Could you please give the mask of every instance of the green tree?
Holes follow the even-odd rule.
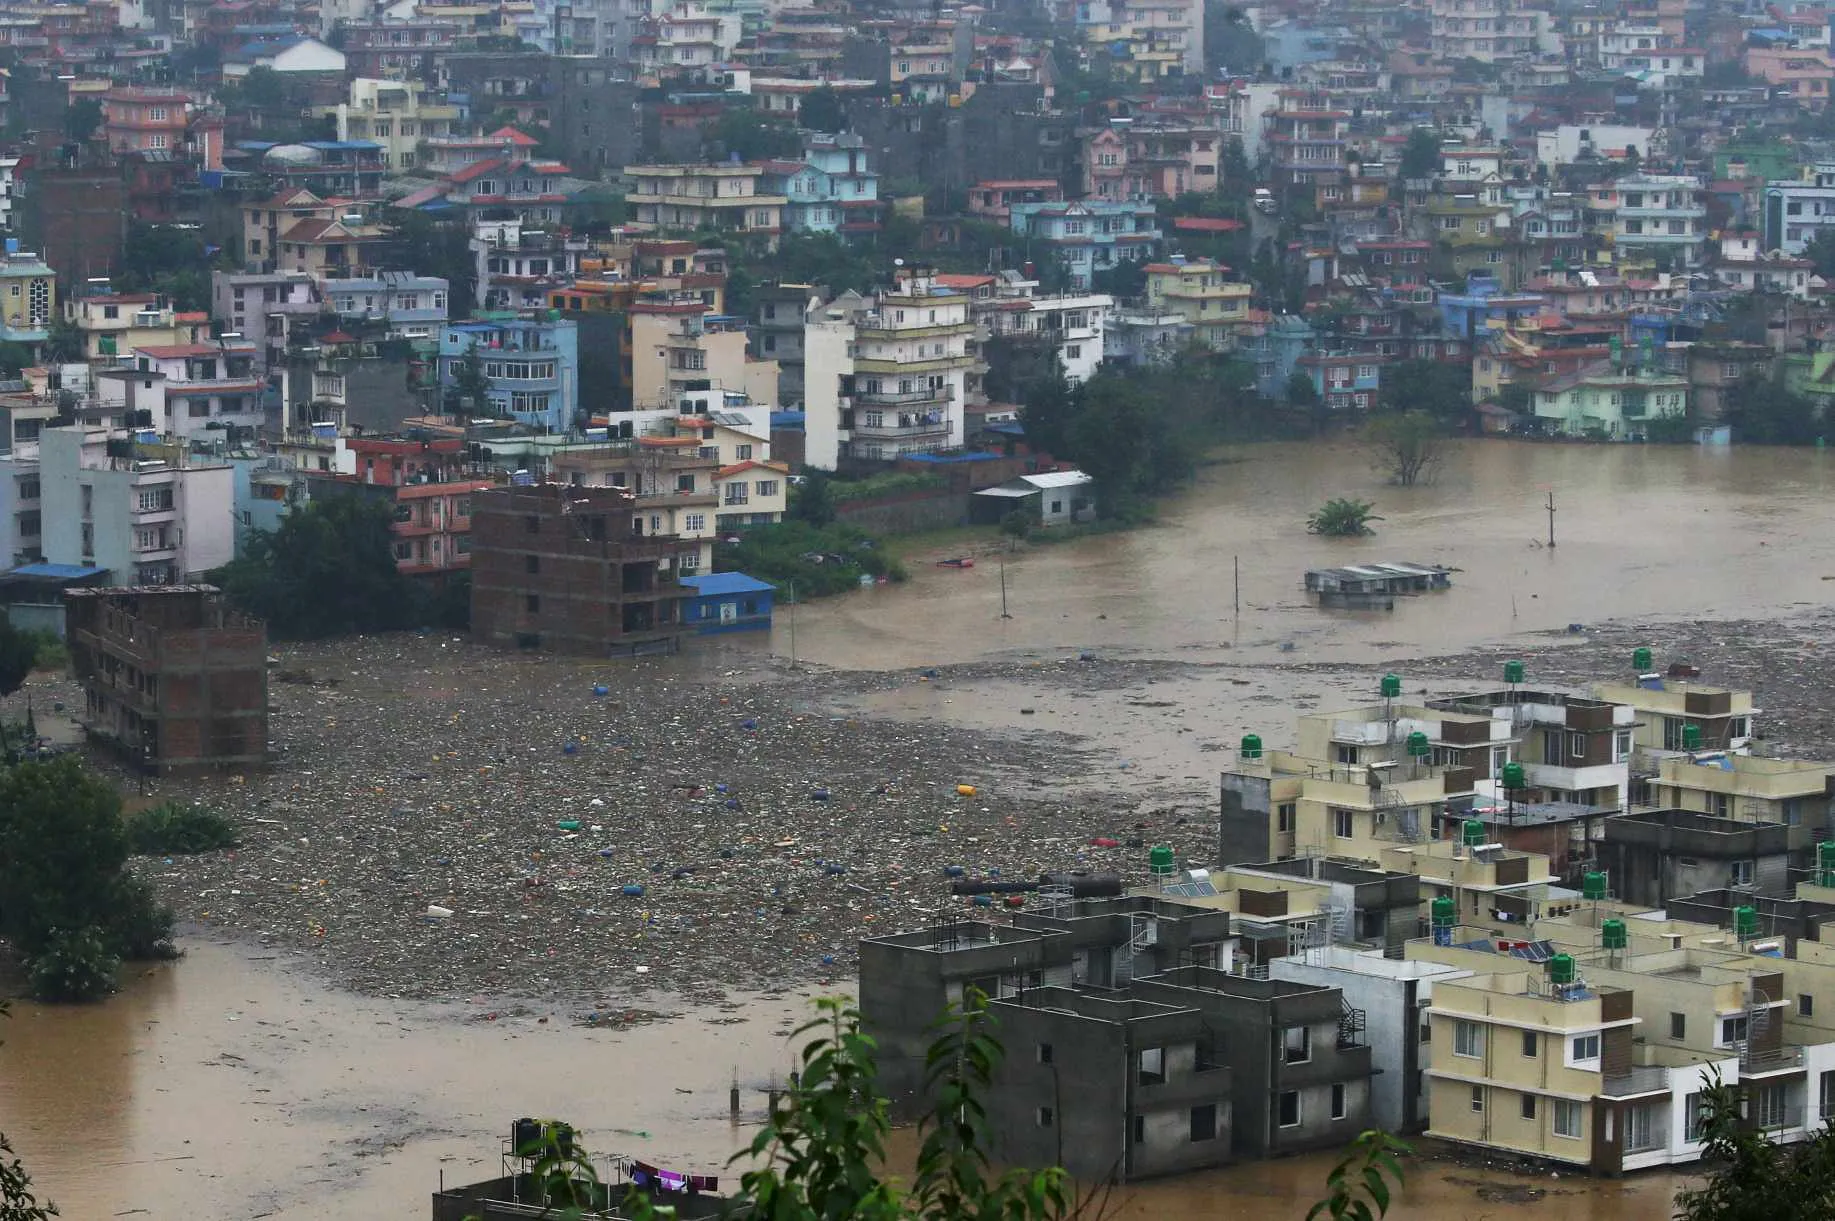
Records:
[[[983,345],[982,354],[989,368],[983,380],[984,391],[991,402],[1026,404],[1042,383],[1063,379],[1063,372],[1056,345],[1049,336],[1027,333],[993,336]]]
[[[793,489],[787,508],[787,517],[818,528],[827,526],[834,522],[836,513],[831,477],[826,471],[810,470],[804,478],[804,482]]]
[[[1385,1216],[1393,1200],[1394,1190],[1403,1184],[1404,1174],[1399,1158],[1412,1151],[1404,1142],[1380,1130],[1368,1130],[1354,1139],[1344,1158],[1329,1172],[1327,1180],[1328,1195],[1313,1205],[1306,1215],[1306,1221],[1378,1221]]]
[[[1140,296],[1146,292],[1147,275],[1145,263],[1138,260],[1122,260],[1109,267],[1096,270],[1091,277],[1091,288],[1092,292],[1108,294],[1119,299],[1132,299]]]
[[[728,109],[703,131],[703,140],[707,155],[719,161],[734,157],[747,162],[799,156],[801,149],[801,138],[793,126],[767,119],[748,107],[735,107]]]
[[[149,225],[136,222],[130,225],[116,282],[125,291],[144,291],[167,295],[180,310],[205,311],[211,308],[210,255],[206,252],[204,239],[198,230],[171,225]]]
[[[475,254],[471,249],[469,228],[463,222],[437,220],[423,213],[393,209],[398,214],[393,220],[387,256],[391,263],[415,269],[422,274],[446,278],[449,283],[450,316],[456,321],[469,317],[475,300],[477,275]]]
[[[55,363],[74,363],[82,361],[85,355],[85,333],[73,320],[60,315],[52,319],[44,349],[45,359]]]
[[[1730,426],[1734,440],[1742,444],[1806,445],[1814,442],[1820,429],[1815,403],[1808,397],[1787,390],[1779,377],[1770,379],[1751,373],[1727,390],[1724,398],[1723,421]]]
[[[1404,146],[1399,163],[1399,175],[1403,180],[1428,179],[1438,176],[1442,163],[1442,147],[1439,133],[1431,128],[1417,127],[1410,134]]]
[[[1425,359],[1410,359],[1383,368],[1378,402],[1382,410],[1391,412],[1422,411],[1436,419],[1450,423],[1464,423],[1471,418],[1471,372],[1469,366]]]
[[[1253,169],[1247,159],[1245,147],[1240,136],[1232,135],[1224,142],[1219,170],[1218,192],[1240,203],[1246,201],[1252,193],[1255,180]]]
[[[1679,1191],[1676,1198],[1676,1221],[1821,1221],[1835,1215],[1835,1125],[1824,1124],[1810,1141],[1786,1145],[1775,1142],[1769,1133],[1746,1118],[1744,1093],[1736,1086],[1724,1083],[1716,1075],[1700,1095],[1700,1113],[1704,1137],[1703,1164],[1712,1168],[1705,1185]]]
[[[352,491],[312,501],[287,513],[274,532],[254,531],[249,537],[244,555],[210,576],[232,602],[265,621],[276,638],[300,639],[394,630],[410,626],[423,608],[417,591],[396,565],[388,502]]]
[[[1445,444],[1444,425],[1427,411],[1410,410],[1382,414],[1371,420],[1365,430],[1376,464],[1395,483],[1402,486],[1412,486],[1434,474],[1443,461]]]
[[[0,936],[26,957],[29,972],[34,958],[55,949],[67,962],[73,954],[103,965],[117,955],[140,957],[156,955],[170,933],[170,915],[155,904],[145,886],[123,872],[128,853],[116,789],[68,754],[49,761],[27,761],[0,771]]]
[[[258,65],[251,68],[241,79],[236,88],[236,100],[246,107],[263,110],[278,110],[287,105],[286,87],[281,75],[270,67]]]
[[[458,408],[468,409],[472,416],[480,418],[499,414],[489,397],[490,381],[485,372],[483,358],[474,345],[453,366],[453,392]]]
[[[999,524],[1001,532],[1016,542],[1022,542],[1028,539],[1033,531],[1035,521],[1032,513],[1023,508],[1012,510],[1002,517]]]
[[[1802,257],[1806,258],[1814,264],[1816,274],[1830,280],[1835,280],[1835,232],[1827,228],[1818,228],[1815,236],[1808,244]]]
[[[101,124],[103,117],[103,107],[99,100],[92,97],[81,97],[69,105],[64,114],[63,126],[66,137],[73,141],[86,142]]]
[[[1313,380],[1303,371],[1297,369],[1289,375],[1284,390],[1284,396],[1289,405],[1302,410],[1314,410],[1322,405],[1321,395]]]
[[[812,131],[828,133],[840,133],[848,130],[848,119],[844,105],[838,93],[831,87],[823,85],[804,97],[799,110],[799,122],[801,127]]]
[[[1367,523],[1382,519],[1373,513],[1372,502],[1343,498],[1333,498],[1308,517],[1307,528],[1310,533],[1328,537],[1356,537],[1374,533]]]
[[[1035,452],[1056,455],[1068,455],[1068,432],[1076,411],[1076,398],[1057,363],[1054,350],[1052,354],[1052,376],[1031,379],[1027,384],[1009,386],[1022,404],[1020,416],[1027,446]]]

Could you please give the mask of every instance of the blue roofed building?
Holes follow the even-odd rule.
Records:
[[[508,318],[479,318],[440,326],[438,372],[443,397],[451,410],[505,417],[547,432],[565,432],[575,420],[579,395],[577,325],[571,320]],[[483,404],[467,401],[462,390],[462,371],[474,351],[486,386]]]
[[[1257,392],[1267,398],[1276,399],[1285,398],[1287,387],[1300,359],[1314,349],[1316,338],[1313,328],[1299,315],[1282,314],[1272,317],[1251,345],[1256,372],[1255,376]]]
[[[1065,266],[1072,286],[1080,291],[1090,288],[1092,274],[1124,262],[1148,260],[1162,237],[1154,204],[1149,201],[1087,200],[1070,202],[1014,203],[1010,208],[1010,227],[1054,254]]]
[[[1465,292],[1443,291],[1438,294],[1442,333],[1468,339],[1480,338],[1490,328],[1512,328],[1522,320],[1535,317],[1543,309],[1543,298],[1537,293],[1504,293],[1496,277],[1475,274],[1468,276]]]
[[[679,582],[687,592],[682,604],[682,621],[698,634],[707,634],[751,630],[769,630],[771,626],[775,586],[742,573],[715,573],[680,576]]]

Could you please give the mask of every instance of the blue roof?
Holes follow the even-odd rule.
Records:
[[[1004,455],[985,451],[972,451],[959,453],[941,454],[912,454],[900,455],[903,459],[918,462],[924,462],[940,464],[953,464],[1000,460]]]
[[[72,580],[82,579],[102,573],[108,570],[98,567],[40,562],[13,568],[4,575],[13,576],[36,577]]]
[[[986,431],[1018,437],[1024,437],[1024,425],[1018,421],[1011,421],[992,424],[985,426]]]
[[[678,583],[691,587],[700,595],[717,595],[771,591],[776,588],[769,583],[758,580],[742,573],[717,573],[680,577]]]
[[[805,426],[806,418],[806,413],[801,411],[775,410],[770,413],[770,426],[774,429],[782,428],[786,429],[801,428]]]
[[[383,146],[377,142],[366,140],[348,140],[344,141],[309,141],[303,142],[305,147],[325,151],[348,150],[380,150]]]

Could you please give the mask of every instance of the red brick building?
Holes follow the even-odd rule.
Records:
[[[472,552],[472,633],[485,642],[587,656],[674,649],[682,628],[680,607],[685,594],[677,579],[680,553],[695,551],[696,544],[673,535],[645,535],[633,492],[617,487],[579,487],[543,484],[499,488],[474,497]]]
[[[89,735],[118,749],[130,762],[161,775],[255,768],[266,763],[268,739],[267,638],[265,624],[232,611],[214,586],[70,588],[63,593],[72,672],[85,689],[84,728]]]

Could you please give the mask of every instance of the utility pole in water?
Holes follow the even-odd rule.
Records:
[[[789,634],[790,654],[790,667],[793,671],[796,666],[796,610],[797,600],[794,580],[787,583],[790,600]]]
[[[1007,588],[1005,576],[1004,557],[999,560],[999,571],[1001,602],[1001,612],[1000,616],[1003,620],[1013,618],[1008,611],[1007,596]]]
[[[1548,515],[1548,547],[1553,550],[1556,546],[1555,525],[1555,516],[1556,510],[1554,494],[1551,488],[1547,496],[1546,510]]]

